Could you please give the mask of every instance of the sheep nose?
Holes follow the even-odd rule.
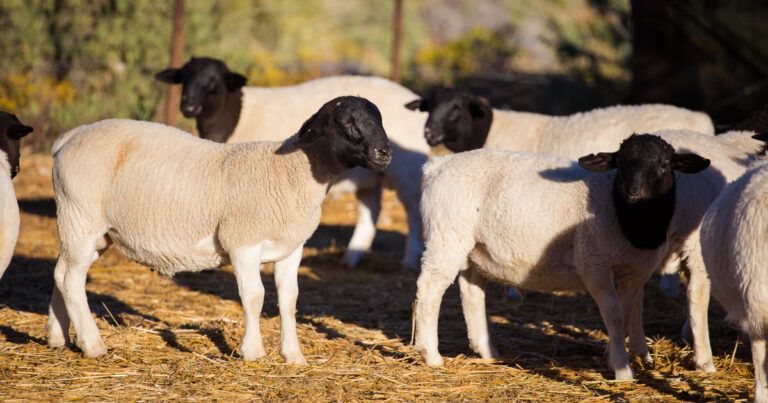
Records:
[[[388,146],[387,148],[379,148],[374,150],[375,157],[378,159],[390,158],[391,154],[391,150]]]

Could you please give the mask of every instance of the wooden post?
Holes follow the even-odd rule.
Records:
[[[170,51],[170,67],[177,68],[181,66],[184,43],[185,0],[175,0],[172,33]],[[176,85],[168,85],[166,98],[164,108],[164,123],[171,126],[176,126],[177,111],[180,101],[180,86]]]
[[[402,30],[403,10],[403,0],[394,0],[393,27],[392,53],[391,56],[391,81],[400,82],[400,65],[401,43]]]

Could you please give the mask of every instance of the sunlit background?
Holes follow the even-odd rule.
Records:
[[[718,124],[740,119],[768,101],[768,28],[765,2],[741,0],[637,0],[403,0],[400,82],[420,93],[435,85],[465,85],[488,98],[498,107],[557,114],[569,113],[616,103],[665,102],[709,112]],[[112,116],[160,121],[166,87],[153,79],[154,73],[170,65],[171,29],[174,17],[174,1],[145,0],[5,0],[0,3],[0,109],[12,111],[37,129],[26,145],[43,151],[57,134],[77,125]],[[280,86],[328,75],[347,73],[389,76],[392,71],[394,0],[369,1],[355,0],[198,0],[185,2],[182,62],[194,55],[217,57],[249,78],[249,85]],[[194,131],[193,122],[178,117],[180,127]]]

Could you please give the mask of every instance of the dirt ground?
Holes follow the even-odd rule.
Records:
[[[284,365],[278,353],[279,325],[271,267],[266,267],[263,276],[267,293],[261,326],[269,359],[245,364],[236,353],[243,332],[242,313],[231,268],[166,278],[128,260],[112,249],[91,267],[87,286],[89,302],[110,352],[100,359],[84,359],[75,347],[53,350],[46,346],[45,324],[57,247],[54,204],[50,182],[50,158],[42,155],[24,156],[21,173],[15,183],[22,213],[21,233],[13,262],[0,283],[0,401],[44,400],[210,400],[329,401],[387,400],[622,401],[728,401],[748,399],[752,391],[752,372],[748,348],[735,330],[723,321],[723,312],[716,306],[711,309],[712,342],[718,373],[709,375],[692,371],[691,350],[678,336],[684,320],[684,301],[663,297],[654,282],[647,285],[645,320],[655,363],[654,368],[643,368],[636,362],[637,381],[613,383],[604,358],[606,335],[595,304],[587,295],[557,295],[526,293],[522,301],[506,300],[504,286],[491,285],[487,300],[492,336],[504,359],[495,363],[480,359],[470,351],[455,284],[444,298],[440,324],[440,350],[447,359],[445,368],[428,368],[410,346],[412,309],[417,273],[398,269],[406,229],[403,210],[391,192],[387,192],[373,256],[354,270],[343,268],[339,261],[355,219],[355,201],[350,197],[325,201],[322,224],[306,249],[299,280],[300,292],[298,304],[299,338],[309,366]]]

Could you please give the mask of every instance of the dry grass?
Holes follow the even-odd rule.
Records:
[[[350,237],[355,203],[349,198],[326,202],[321,229],[308,247],[301,267],[298,312],[300,341],[310,366],[300,367],[283,365],[278,353],[279,331],[274,284],[268,267],[264,276],[267,293],[262,329],[269,358],[263,362],[243,363],[236,352],[242,332],[242,314],[231,269],[164,278],[110,251],[92,267],[87,287],[91,306],[110,352],[101,359],[84,359],[75,348],[52,350],[46,346],[44,329],[57,245],[48,156],[24,157],[22,173],[16,183],[22,211],[22,230],[16,256],[0,285],[0,400],[244,400],[454,400],[585,401],[609,400],[700,401],[747,399],[753,386],[747,346],[741,345],[732,357],[738,334],[722,321],[723,312],[713,307],[711,329],[718,374],[691,372],[691,350],[676,337],[683,322],[683,303],[663,298],[651,283],[646,298],[646,330],[652,337],[655,369],[636,367],[639,378],[634,382],[611,383],[603,354],[606,337],[595,304],[588,296],[527,294],[523,302],[505,301],[503,287],[491,286],[487,297],[493,337],[505,361],[494,363],[475,358],[468,347],[456,287],[451,287],[444,301],[440,325],[441,351],[448,359],[444,369],[427,368],[409,346],[416,273],[398,270],[405,229],[402,208],[388,192],[376,247],[379,252],[354,271],[340,267],[340,246]]]

